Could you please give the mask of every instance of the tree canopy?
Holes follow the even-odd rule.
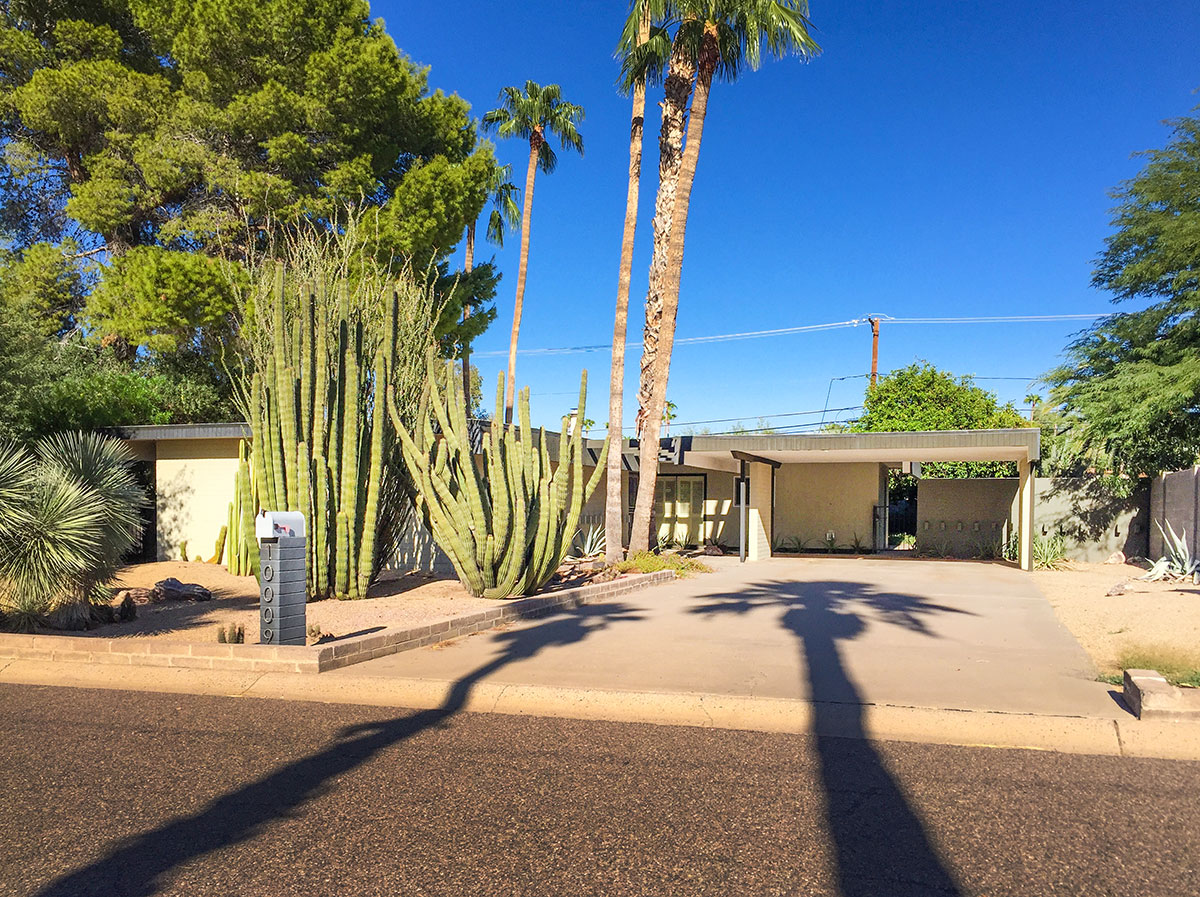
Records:
[[[864,413],[850,429],[855,432],[914,431],[997,429],[1027,427],[1031,425],[1011,403],[1000,404],[995,394],[979,387],[970,375],[957,377],[926,362],[916,362],[878,379],[876,386],[868,390],[864,403]],[[923,467],[927,475],[937,477],[990,477],[1015,475],[1013,462],[940,462]]]
[[[1114,313],[1083,333],[1067,348],[1065,362],[1048,375],[1055,399],[1081,447],[1090,454],[1110,458],[1117,471],[1132,475],[1153,473],[1193,465],[1200,456],[1200,234],[1200,118],[1194,113],[1172,123],[1172,136],[1165,148],[1144,153],[1147,163],[1137,176],[1121,185],[1111,194],[1117,203],[1112,214],[1113,232],[1108,236],[1093,275],[1093,285],[1112,292],[1114,302],[1145,302],[1144,309]]]
[[[439,335],[447,352],[476,336],[495,316],[488,306],[497,277],[491,264],[477,265],[469,281],[460,283],[445,261],[486,205],[496,163],[491,144],[480,140],[466,100],[430,87],[428,71],[403,55],[364,0],[10,0],[0,5],[0,302],[14,314],[35,316],[47,338],[77,330],[110,347],[126,365],[164,359],[176,372],[194,367],[169,355],[209,356],[236,324],[234,294],[245,285],[241,263],[278,245],[278,236],[314,222],[331,228],[365,208],[375,208],[369,251],[380,261],[410,266],[436,280],[445,306]],[[458,329],[464,302],[474,307],[467,329]]]

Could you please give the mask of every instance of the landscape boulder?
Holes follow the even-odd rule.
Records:
[[[159,601],[187,601],[200,602],[212,600],[212,594],[208,589],[198,584],[186,584],[172,577],[156,583],[153,590]]]
[[[126,588],[116,592],[112,600],[114,604],[118,604],[123,603],[127,599],[136,605],[143,605],[155,602],[162,599],[158,598],[152,589],[138,588]]]
[[[130,590],[122,590],[113,597],[108,605],[115,622],[121,622],[136,619],[136,602]]]

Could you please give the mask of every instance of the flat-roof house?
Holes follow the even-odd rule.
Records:
[[[999,430],[785,435],[683,436],[661,440],[656,507],[657,537],[687,544],[718,543],[752,561],[771,557],[774,547],[787,539],[815,547],[829,542],[866,551],[888,547],[888,470],[934,461],[1016,461],[1019,476],[1016,482],[975,480],[974,484],[1007,483],[1006,489],[983,485],[955,494],[943,517],[921,524],[935,537],[999,541],[1003,530],[1020,533],[1020,566],[1031,570],[1034,529],[1034,480],[1031,466],[1039,458],[1040,434],[1036,428]],[[179,558],[184,546],[191,557],[210,556],[233,497],[239,441],[250,437],[245,424],[189,424],[124,428],[122,432],[155,492],[153,536],[145,545],[145,558]],[[630,512],[639,473],[635,446],[622,453],[624,507]],[[580,526],[603,525],[605,488],[602,483],[584,509]],[[588,454],[594,463],[603,442],[591,439]]]

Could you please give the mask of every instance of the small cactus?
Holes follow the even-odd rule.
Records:
[[[227,626],[221,625],[217,627],[217,642],[223,644],[243,644],[245,640],[245,632],[243,624],[231,624]]]

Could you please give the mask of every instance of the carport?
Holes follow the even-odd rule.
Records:
[[[740,553],[744,561],[770,558],[775,536],[800,538],[798,531],[815,540],[843,540],[852,535],[855,544],[875,549],[886,548],[887,471],[932,462],[975,461],[1016,461],[1019,476],[1017,527],[1019,534],[1019,561],[1022,569],[1032,570],[1034,487],[1032,464],[1040,457],[1040,431],[1034,427],[995,430],[858,433],[829,433],[790,435],[687,436],[670,440],[669,460],[688,469],[723,472],[737,477],[735,490],[740,518]]]

